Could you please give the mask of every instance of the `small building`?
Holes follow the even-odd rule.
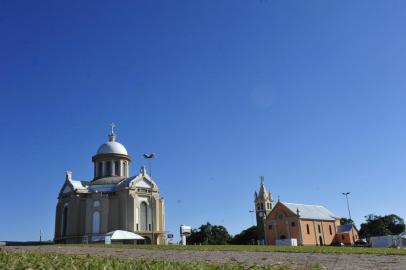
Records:
[[[344,224],[339,226],[338,225],[335,240],[335,242],[340,243],[342,243],[346,245],[353,245],[358,239],[359,241],[358,231],[354,225],[352,224]]]
[[[378,236],[370,237],[370,242],[372,247],[377,248],[393,247],[406,248],[406,233],[403,233],[399,235],[392,235]]]

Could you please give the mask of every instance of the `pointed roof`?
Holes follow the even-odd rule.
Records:
[[[260,182],[260,187],[257,197],[262,198],[268,198],[270,197],[270,193],[267,190],[265,186],[264,180],[264,176],[261,176],[260,178],[261,184]]]

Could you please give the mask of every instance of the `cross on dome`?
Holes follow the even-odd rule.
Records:
[[[111,124],[111,134],[114,134],[114,129],[116,126],[113,121]]]
[[[111,124],[111,133],[109,135],[109,141],[115,141],[116,137],[115,132],[114,134],[114,129],[116,126],[113,121]]]

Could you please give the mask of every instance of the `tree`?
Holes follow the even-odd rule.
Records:
[[[213,225],[208,222],[200,226],[199,229],[193,229],[190,236],[186,239],[189,244],[194,244],[215,245],[222,245],[226,244],[230,241],[231,237],[226,228],[220,225]]]
[[[240,233],[236,235],[230,240],[230,244],[243,245],[249,245],[256,244],[258,237],[257,227],[255,225],[244,230]]]
[[[371,214],[365,217],[367,222],[361,224],[361,228],[359,232],[360,237],[364,238],[368,238],[372,236],[397,235],[405,231],[405,225],[404,220],[400,217],[396,215],[392,214],[391,215],[381,216]]]
[[[340,219],[340,223],[341,225],[348,224],[354,224],[354,221],[352,219],[343,217]]]

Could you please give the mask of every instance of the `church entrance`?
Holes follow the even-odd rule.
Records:
[[[323,242],[322,236],[319,236],[319,245],[322,246],[324,245]]]

